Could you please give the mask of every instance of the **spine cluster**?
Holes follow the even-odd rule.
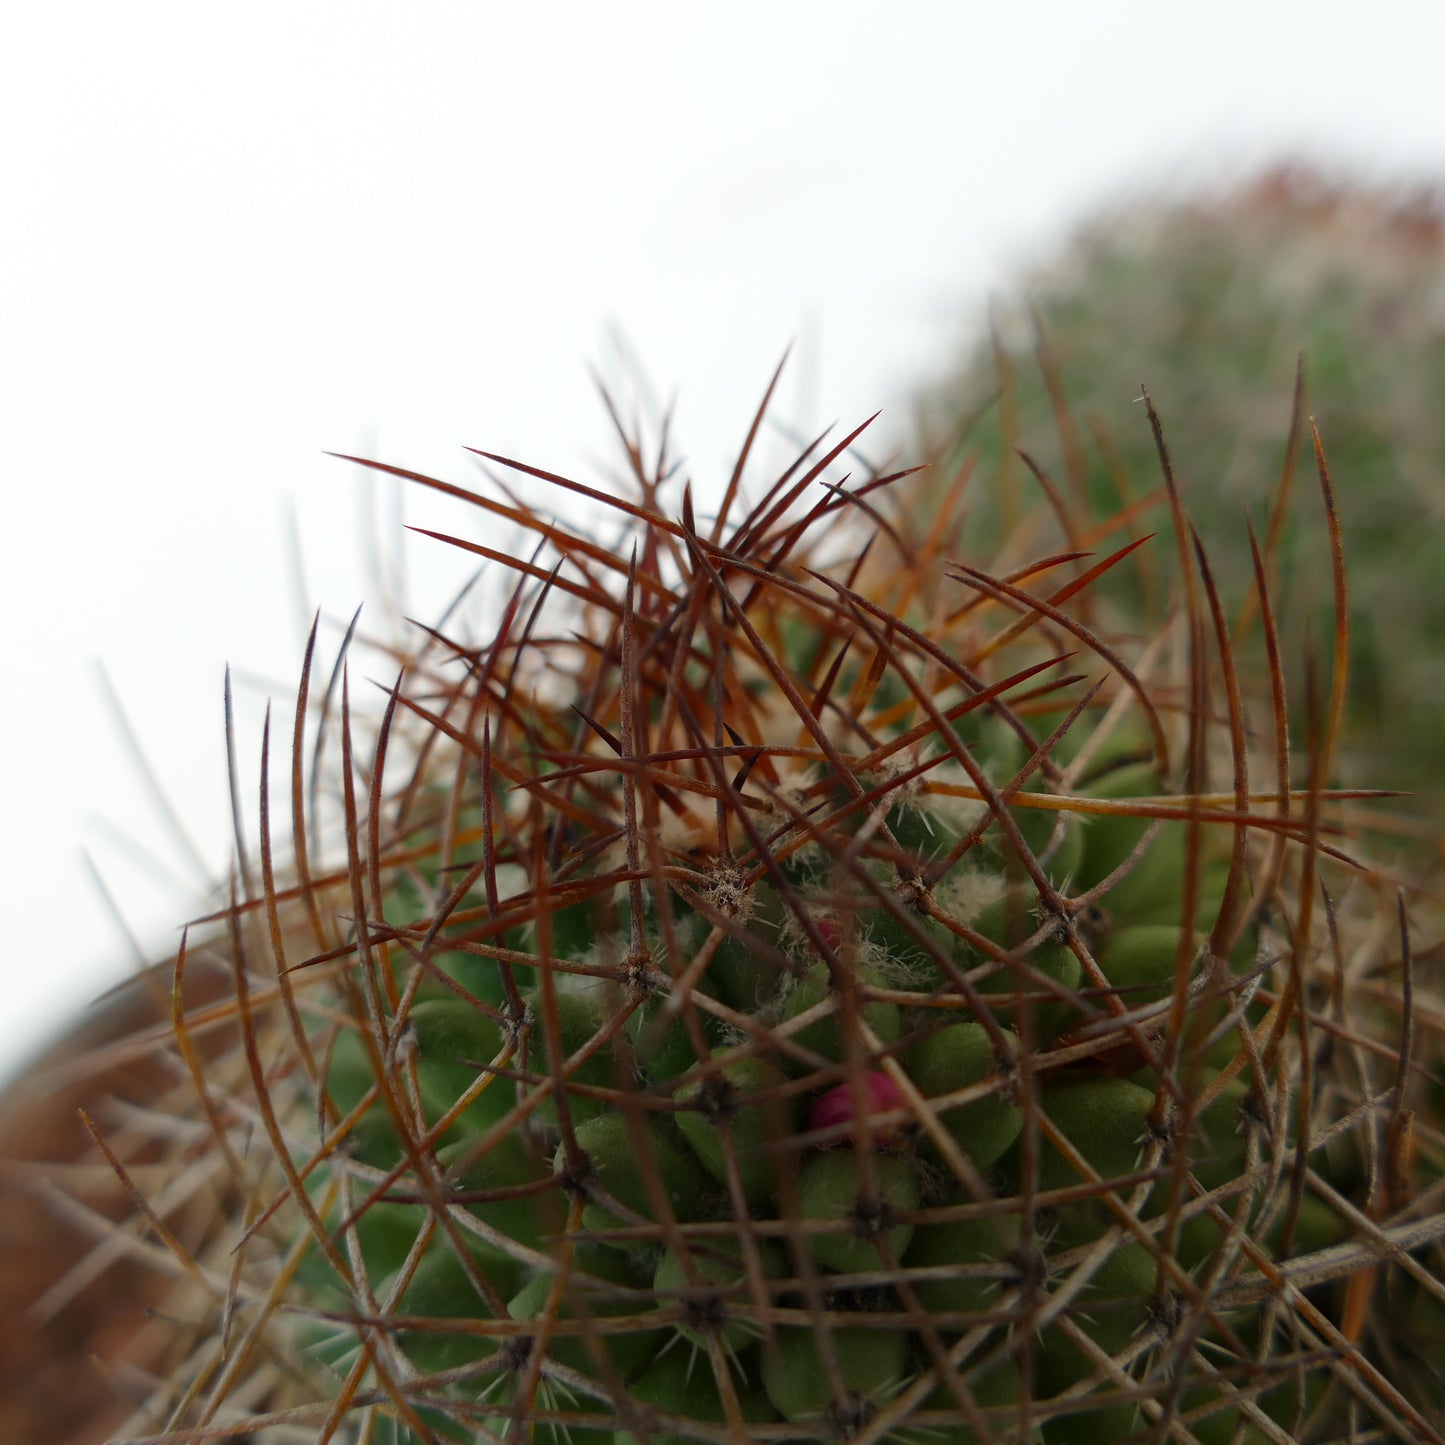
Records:
[[[439,538],[508,579],[484,639],[427,631],[366,735],[344,657],[322,707],[308,651],[290,771],[291,865],[274,858],[264,759],[262,856],[216,936],[177,964],[175,1057],[194,1077],[195,1105],[171,1147],[221,1208],[203,1238],[164,1237],[189,1287],[164,1385],[130,1432],[134,1440],[874,1442],[1438,1439],[1441,1215],[1414,1198],[1434,1134],[1413,1133],[1411,960],[1394,882],[1368,864],[1357,820],[1368,801],[1330,786],[1345,655],[1294,757],[1263,552],[1247,630],[1233,627],[1175,492],[1164,567],[1177,575],[1168,607],[1122,617],[1101,586],[1139,564],[1127,518],[1059,517],[1046,502],[1018,519],[1003,569],[969,549],[966,476],[936,487],[922,519],[908,474],[835,480],[855,435],[802,455],[752,502],[735,485],[711,517],[629,438],[636,498],[609,502],[612,533],[477,491],[474,534]],[[211,959],[231,977],[229,1000],[187,1011],[185,974]],[[586,493],[569,480],[492,458],[539,490]],[[311,771],[324,741],[335,777]]]

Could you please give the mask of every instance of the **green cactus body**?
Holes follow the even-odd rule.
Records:
[[[786,1077],[777,1066],[756,1058],[743,1058],[720,1071],[721,1092],[711,1090],[706,1080],[685,1088],[675,1096],[681,1103],[713,1101],[711,1109],[678,1112],[676,1121],[697,1159],[719,1184],[728,1184],[731,1170],[735,1168],[748,1202],[760,1205],[776,1192],[776,1165],[768,1152],[770,1142],[786,1139],[796,1130],[797,1103],[788,1101],[784,1092]],[[748,1102],[755,1097],[762,1099],[759,1103]]]
[[[764,1356],[763,1379],[770,1399],[783,1418],[806,1427],[811,1438],[827,1438],[855,1414],[866,1417],[866,1410],[885,1400],[902,1383],[908,1365],[902,1337],[893,1332],[855,1327],[833,1329],[825,1347],[812,1330],[790,1329],[781,1333],[777,1350]]]
[[[971,1021],[950,1025],[917,1042],[907,1054],[908,1073],[926,1097],[936,1098],[969,1088],[993,1076],[1000,1062],[994,1040],[982,1025]],[[1010,1099],[996,1090],[982,1098],[941,1111],[941,1117],[952,1136],[980,1170],[992,1165],[1015,1140],[1023,1123],[1020,1111]],[[1016,1046],[1013,1034],[1006,1037]]]
[[[643,469],[618,538],[476,494],[480,514],[526,532],[512,555],[459,536],[509,575],[494,632],[417,646],[369,763],[343,671],[338,786],[348,843],[337,869],[322,868],[319,819],[290,882],[267,866],[220,941],[236,968],[235,1049],[216,1058],[188,1125],[167,1130],[178,1172],[202,1157],[238,1211],[201,1235],[177,1320],[229,1319],[227,1346],[199,1325],[133,1436],[198,1440],[222,1405],[259,1441],[274,1427],[349,1442],[775,1442],[1193,1439],[1188,1421],[1337,1441],[1349,1430],[1416,1430],[1442,1407],[1438,1376],[1418,1354],[1387,1391],[1388,1327],[1352,1280],[1387,1270],[1414,1340],[1432,1328],[1435,1297],[1400,1263],[1383,1264],[1378,1231],[1423,1260],[1439,1239],[1386,1188],[1401,1028],[1385,918],[1395,887],[1362,865],[1334,794],[1277,799],[1268,758],[1234,757],[1227,690],[1191,695],[1221,671],[1203,594],[1146,612],[1137,577],[1135,614],[1076,623],[1089,587],[1050,602],[1063,584],[1026,515],[997,543],[1013,577],[963,580],[932,560],[954,548],[915,482],[823,491],[830,461],[805,461],[764,500],[701,523],[691,499]],[[1338,1374],[1301,1415],[1297,1373],[1327,1353]],[[1192,805],[1128,863],[1150,823],[1142,798]]]

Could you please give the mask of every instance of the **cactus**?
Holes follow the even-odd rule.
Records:
[[[1437,821],[1445,801],[1430,763],[1445,747],[1445,684],[1435,661],[1444,645],[1445,496],[1438,484],[1445,448],[1438,394],[1445,371],[1445,209],[1435,188],[1364,184],[1295,165],[1186,200],[1132,205],[1095,218],[1057,259],[1023,279],[994,312],[994,344],[977,347],[920,403],[920,426],[936,449],[963,428],[965,446],[984,448],[1025,481],[1031,464],[1077,508],[1087,494],[1093,519],[1119,516],[1128,501],[1155,500],[1130,522],[1136,534],[1168,522],[1151,436],[1127,412],[1143,381],[1170,422],[1170,443],[1228,609],[1248,617],[1253,574],[1241,520],[1248,510],[1271,559],[1275,605],[1289,657],[1311,644],[1321,658],[1333,631],[1330,577],[1321,560],[1323,530],[1307,510],[1288,507],[1287,491],[1312,485],[1306,418],[1312,415],[1327,439],[1348,530],[1355,607],[1346,734],[1354,781],[1422,789]],[[1168,592],[1165,568],[1142,578],[1156,600]]]
[[[1271,655],[1269,592],[1247,637],[1228,626],[1205,554],[1180,533],[1180,607],[1132,616],[1117,634],[1083,618],[1092,587],[1139,563],[1126,541],[1101,560],[1029,553],[1029,516],[987,546],[1021,559],[998,570],[904,472],[835,480],[857,434],[806,450],[751,503],[737,473],[714,517],[629,433],[634,493],[622,499],[499,457],[491,464],[559,495],[582,493],[618,525],[567,525],[495,488],[473,492],[369,462],[476,507],[474,534],[436,537],[509,579],[487,635],[425,629],[374,722],[366,721],[345,655],[318,710],[316,634],[304,660],[288,785],[261,759],[262,839],[215,931],[175,960],[173,1057],[195,1098],[138,1126],[95,1133],[138,1200],[170,1190],[138,1218],[178,1277],[173,1347],[126,1439],[378,1442],[979,1441],[1438,1439],[1445,1397],[1431,1335],[1445,1316],[1438,1189],[1413,1198],[1440,1159],[1438,1130],[1417,1126],[1415,965],[1394,879],[1368,863],[1359,796],[1328,787],[1343,693],[1339,674],[1305,751],[1290,759],[1278,654],[1262,697],[1243,692],[1241,659]],[[203,960],[230,975],[229,1001],[187,1003]],[[276,818],[292,817],[292,860],[282,867]]]

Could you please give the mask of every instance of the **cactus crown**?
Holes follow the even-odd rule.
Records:
[[[1445,1294],[1415,1256],[1439,1248],[1440,1220],[1412,1204],[1409,966],[1389,882],[1364,863],[1347,794],[1327,790],[1340,692],[1314,710],[1311,753],[1291,761],[1265,576],[1248,637],[1233,635],[1175,495],[1177,607],[1123,619],[1091,601],[1097,580],[1136,563],[1130,517],[1089,518],[1063,496],[1016,516],[1005,574],[969,552],[967,474],[938,483],[925,510],[906,472],[832,482],[860,433],[812,445],[753,502],[742,487],[747,446],[716,516],[699,517],[665,461],[624,433],[635,492],[624,500],[498,457],[502,469],[601,505],[619,528],[569,527],[516,500],[381,468],[475,504],[478,537],[440,537],[510,577],[495,629],[482,643],[427,629],[365,742],[344,660],[318,710],[313,635],[300,688],[290,786],[294,863],[274,860],[264,759],[261,848],[215,938],[176,961],[174,1049],[194,1102],[153,1131],[210,1223],[168,1221],[175,1199],[147,1207],[188,1284],[159,1389],[130,1432],[144,1440],[647,1441],[1329,1440],[1428,1431],[1442,1396],[1428,1346]],[[222,1002],[190,1002],[206,961],[230,980]],[[1041,519],[1061,517],[1072,546],[1040,551]],[[480,541],[499,522],[525,538],[513,552]],[[341,815],[337,856],[322,857],[326,810]]]

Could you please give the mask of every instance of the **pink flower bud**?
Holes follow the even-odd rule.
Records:
[[[820,1130],[847,1123],[855,1117],[853,1085],[845,1082],[829,1090],[813,1102],[807,1120],[808,1130]],[[878,1071],[868,1071],[862,1078],[868,1118],[891,1112],[904,1106],[905,1100],[902,1091],[888,1075]],[[895,1131],[895,1126],[886,1126],[873,1131],[879,1142],[886,1142]]]

